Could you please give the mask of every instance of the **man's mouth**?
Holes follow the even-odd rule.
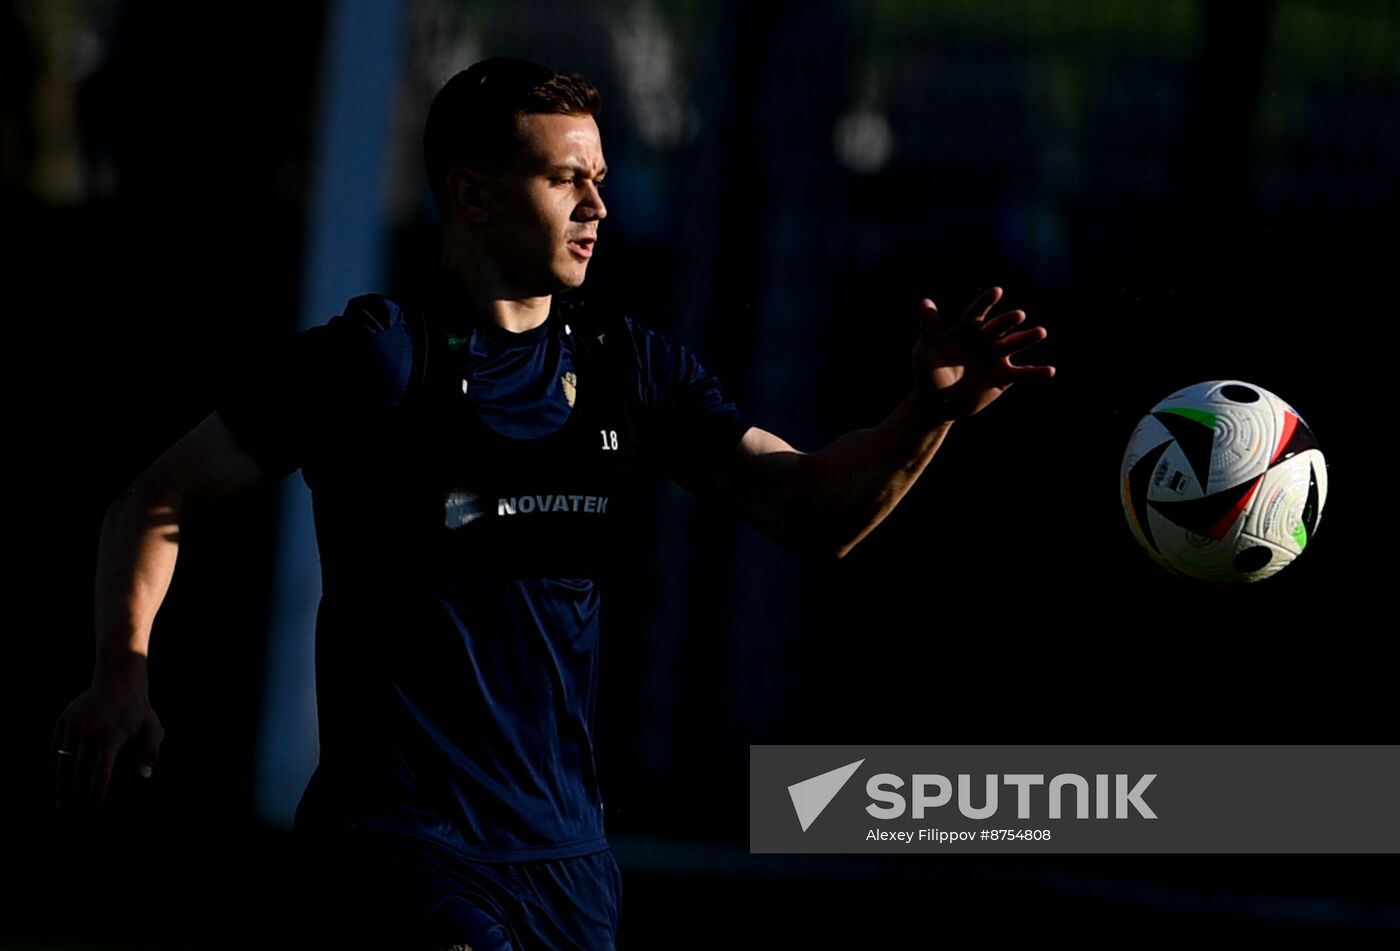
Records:
[[[593,252],[593,248],[596,238],[590,237],[583,237],[574,239],[568,242],[568,247],[572,253],[581,258],[586,259],[590,258]]]

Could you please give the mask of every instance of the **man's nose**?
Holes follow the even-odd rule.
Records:
[[[607,215],[607,209],[597,184],[589,180],[587,184],[587,192],[579,207],[578,211],[581,217],[591,220],[603,220]]]

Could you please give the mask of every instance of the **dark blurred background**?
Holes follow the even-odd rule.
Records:
[[[306,604],[284,609],[288,559],[315,573],[315,554],[287,532],[299,482],[189,514],[174,584],[152,637],[152,700],[168,732],[157,776],[141,789],[122,782],[102,823],[80,828],[54,817],[46,773],[52,723],[92,673],[92,576],[105,506],[160,452],[212,410],[223,386],[278,336],[327,319],[353,294],[401,289],[437,253],[438,229],[418,150],[428,100],[452,73],[487,55],[519,55],[585,74],[602,90],[609,215],[583,294],[613,302],[698,351],[747,415],[805,450],[881,419],[907,391],[917,300],[928,295],[954,314],[993,283],[1052,333],[1035,358],[1060,368],[1052,384],[1020,387],[954,432],[928,472],[888,521],[839,564],[789,553],[668,483],[649,487],[607,591],[599,750],[609,830],[625,872],[623,946],[881,943],[900,935],[1195,935],[1349,937],[1400,929],[1396,863],[1383,856],[887,857],[748,855],[747,760],[749,744],[1382,743],[1395,740],[1394,666],[1387,649],[1386,494],[1373,495],[1390,392],[1400,181],[1400,7],[1382,0],[1093,0],[471,2],[174,4],[123,0],[8,0],[0,4],[0,173],[10,361],[12,600],[0,838],[9,883],[0,901],[0,948],[284,947],[291,941],[280,921],[302,895],[285,832],[314,733],[294,643]],[[1176,387],[1226,377],[1270,388],[1302,413],[1327,453],[1332,491],[1309,551],[1277,578],[1242,589],[1203,588],[1166,577],[1136,547],[1120,511],[1117,464],[1137,418]]]

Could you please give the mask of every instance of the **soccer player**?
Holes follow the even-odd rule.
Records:
[[[180,513],[192,496],[224,496],[301,469],[313,495],[324,582],[317,624],[317,686],[321,759],[297,811],[296,832],[319,862],[329,899],[319,922],[328,947],[339,929],[392,948],[609,948],[618,928],[620,876],[605,839],[592,736],[599,631],[594,577],[617,497],[644,458],[692,491],[715,494],[781,544],[841,557],[878,525],[922,473],[956,419],[978,413],[1017,381],[1050,378],[1054,368],[1014,364],[1011,357],[1046,336],[1017,310],[990,316],[1001,290],[981,294],[958,320],[946,320],[924,299],[909,395],[876,427],[846,434],[818,452],[803,453],[740,415],[691,352],[625,317],[568,302],[559,295],[582,284],[607,211],[601,192],[608,171],[597,124],[598,93],[587,81],[520,60],[492,59],[459,73],[434,97],[424,133],[425,161],[445,226],[437,280],[414,300],[359,296],[327,324],[293,336],[199,425],[158,458],[108,510],[99,552],[97,655],[92,687],[69,706],[56,725],[53,763],[58,796],[77,812],[101,805],[118,753],[126,749],[146,776],[154,766],[163,732],[148,702],[145,661],[151,625],[174,571]]]

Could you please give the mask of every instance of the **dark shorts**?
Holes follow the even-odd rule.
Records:
[[[301,837],[301,855],[313,893],[303,925],[306,948],[379,948],[406,951],[439,951],[463,945],[477,951],[556,949],[572,951],[612,951],[620,914],[621,874],[610,850],[572,858],[504,863],[473,861],[412,838],[361,835],[324,838]]]

